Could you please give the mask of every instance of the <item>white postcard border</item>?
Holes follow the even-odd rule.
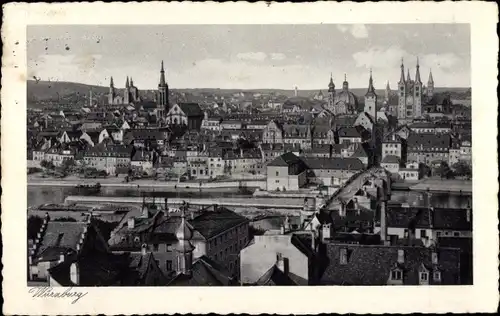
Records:
[[[1,124],[2,184],[3,293],[5,314],[108,314],[185,313],[245,313],[312,314],[328,312],[343,313],[477,312],[495,311],[498,304],[498,200],[496,140],[497,88],[497,57],[499,41],[496,32],[498,9],[494,3],[477,2],[341,3],[267,4],[263,2],[252,4],[244,2],[232,3],[155,3],[97,3],[9,4],[4,6],[2,73],[2,120]],[[473,123],[474,259],[474,286],[384,287],[277,287],[196,288],[84,288],[90,293],[75,305],[66,300],[33,298],[29,293],[26,284],[26,154],[26,26],[36,24],[276,24],[333,23],[471,23],[471,46]]]

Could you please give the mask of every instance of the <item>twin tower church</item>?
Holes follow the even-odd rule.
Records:
[[[384,103],[387,107],[387,111],[396,116],[401,120],[417,118],[422,116],[422,105],[432,98],[434,94],[434,83],[432,73],[430,70],[427,86],[426,88],[421,81],[419,60],[417,59],[415,78],[413,81],[410,75],[410,69],[407,69],[407,73],[406,77],[403,60],[401,64],[401,75],[398,83],[397,98],[397,104],[391,104],[393,92],[391,90],[388,81],[386,86]],[[328,93],[326,109],[334,115],[353,114],[358,114],[358,102],[357,98],[353,93],[349,91],[349,84],[345,75],[341,91],[336,91],[332,76],[328,85]],[[365,101],[364,112],[371,114],[374,118],[376,113],[377,96],[373,84],[372,74],[370,70],[370,75],[367,92],[364,98]]]
[[[387,107],[387,111],[396,116],[401,120],[417,118],[422,116],[422,107],[427,101],[431,99],[434,93],[434,83],[431,70],[429,73],[427,87],[424,86],[421,80],[418,58],[417,61],[415,75],[415,79],[411,80],[410,71],[408,68],[406,77],[403,60],[401,64],[401,73],[397,93],[397,104],[390,104],[392,92],[389,87],[389,83],[387,83],[384,102]],[[341,91],[336,91],[332,76],[328,85],[328,95],[326,108],[332,115],[354,114],[358,113],[358,99],[349,89],[349,84],[345,75]],[[123,94],[119,94],[114,85],[113,79],[111,76],[108,99],[108,104],[112,105],[135,104],[139,104],[143,102],[139,94],[139,90],[134,84],[132,78],[127,77]],[[165,117],[169,110],[169,88],[166,82],[163,60],[161,66],[159,83],[155,98],[157,117]],[[365,98],[364,112],[371,114],[376,115],[377,96],[374,89],[372,75],[370,70],[369,86]]]
[[[114,86],[113,77],[111,77],[108,98],[108,105],[120,105],[139,104],[143,102],[143,101],[139,93],[139,89],[134,85],[132,77],[127,76],[126,80],[125,87],[123,94],[119,94],[117,90]],[[157,114],[158,117],[165,117],[169,109],[169,91],[168,84],[166,83],[164,67],[163,61],[162,60],[160,74],[160,79],[157,92],[155,97]]]

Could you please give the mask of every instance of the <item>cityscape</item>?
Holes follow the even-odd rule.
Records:
[[[300,25],[72,26],[28,26],[27,141],[28,206],[27,213],[27,285],[40,287],[125,286],[442,285],[472,285],[472,137],[470,69],[470,30],[468,24],[350,25]]]

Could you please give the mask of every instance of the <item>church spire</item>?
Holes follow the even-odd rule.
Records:
[[[409,68],[407,70],[407,76],[406,80],[409,82],[411,82],[411,80]]]
[[[165,75],[164,66],[163,60],[162,59],[161,65],[160,78],[160,82],[159,86],[163,86],[162,87],[166,85]]]
[[[430,70],[429,75],[428,81],[428,85],[434,84],[432,73],[432,70]]]
[[[344,75],[343,90],[346,91],[348,90],[348,83],[346,75],[346,72]]]
[[[388,79],[386,86],[386,90],[390,90],[390,84]]]
[[[370,72],[369,83],[367,93],[366,95],[368,96],[369,95],[375,95],[375,90],[373,85],[372,70],[370,67]]]
[[[111,75],[110,82],[110,87],[113,88],[114,88],[114,85],[113,78]]]
[[[130,77],[130,86],[133,87],[134,86],[132,77]]]
[[[126,82],[125,87],[128,88],[129,88],[130,84],[129,86],[129,78],[127,75],[126,80]]]
[[[334,91],[335,87],[335,85],[333,81],[333,77],[331,72],[331,74],[330,79],[328,87],[329,87],[329,91],[333,91],[332,90]]]
[[[420,73],[419,68],[419,60],[417,56],[417,60],[416,71],[415,82],[420,83],[421,83]]]
[[[401,74],[399,83],[404,83],[405,81],[404,68],[403,57],[401,60]]]

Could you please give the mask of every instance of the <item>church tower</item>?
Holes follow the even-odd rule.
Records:
[[[193,233],[191,226],[186,222],[185,213],[186,207],[184,204],[182,207],[181,222],[176,232],[176,236],[178,240],[178,243],[176,247],[177,255],[177,270],[178,274],[191,275],[192,269],[193,254],[194,248],[190,241],[192,237]]]
[[[406,96],[405,98],[406,90],[406,83],[404,73],[404,67],[403,60],[401,60],[401,74],[400,79],[398,83],[398,119],[405,119],[406,115]]]
[[[432,74],[432,70],[430,70],[429,75],[427,86],[427,96],[428,98],[432,98],[434,93],[434,83]]]
[[[161,62],[160,81],[158,87],[157,110],[157,118],[158,120],[165,117],[169,110],[169,102],[168,97],[169,93],[169,89],[165,79],[165,74],[163,61]]]
[[[124,97],[123,102],[125,104],[129,104],[130,102],[130,88],[129,79],[127,75],[126,80],[124,93]]]
[[[413,113],[415,118],[420,117],[422,114],[422,84],[420,76],[419,65],[419,61],[417,56],[417,58],[416,71],[414,84],[413,88],[414,96],[413,94],[414,106],[414,111]]]
[[[110,82],[108,98],[108,103],[109,105],[113,105],[114,104],[115,94],[115,89],[113,79],[113,78],[111,75]]]
[[[376,123],[377,120],[376,115],[377,112],[376,107],[377,97],[373,84],[372,74],[372,70],[370,68],[370,75],[368,89],[366,94],[365,95],[365,101],[364,112],[368,113]]]
[[[385,92],[384,101],[389,102],[390,95],[391,93],[389,81],[387,81],[386,88],[385,87]]]
[[[334,115],[336,114],[334,106],[335,100],[335,85],[333,81],[332,75],[331,74],[330,81],[328,87],[328,110],[330,110]]]

